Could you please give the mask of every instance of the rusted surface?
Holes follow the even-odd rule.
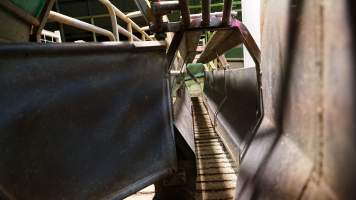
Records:
[[[238,185],[237,199],[241,200],[258,199],[282,200],[287,199],[318,199],[322,200],[329,199],[341,200],[355,198],[356,172],[352,169],[356,168],[356,159],[354,154],[356,150],[355,127],[355,61],[353,57],[355,50],[354,34],[355,25],[350,23],[354,18],[347,8],[353,3],[345,0],[337,1],[299,1],[265,0],[263,5],[262,52],[261,66],[263,73],[263,84],[265,108],[265,117],[255,138],[241,163]]]

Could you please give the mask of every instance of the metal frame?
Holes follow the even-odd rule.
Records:
[[[46,24],[48,17],[53,6],[56,1],[57,0],[47,0],[45,5],[45,9],[42,12],[39,18],[41,19],[41,21],[38,27],[35,28],[34,35],[37,42],[40,42],[41,39],[42,29],[43,31]]]

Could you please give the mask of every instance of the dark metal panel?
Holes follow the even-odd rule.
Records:
[[[31,26],[23,20],[19,19],[14,15],[0,6],[0,42],[28,42],[31,31]]]
[[[215,126],[220,131],[218,131],[230,152],[233,156],[236,162],[238,162],[240,155],[240,153],[250,141],[253,135],[253,129],[257,121],[258,95],[256,75],[256,68],[244,68],[242,69],[235,69],[220,71],[220,73],[214,73],[210,72],[206,77],[206,82],[204,89],[205,98]]]
[[[170,112],[169,93],[167,85],[165,47],[159,43],[151,43],[151,47],[139,46],[147,43],[137,43],[130,45],[124,45],[120,43],[106,43],[100,44],[34,45],[0,45],[0,88],[1,92],[0,105],[0,191],[14,199],[120,199],[154,182],[176,169],[176,152]]]

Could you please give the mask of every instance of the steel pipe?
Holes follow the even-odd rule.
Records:
[[[117,19],[113,8],[105,5],[106,4],[104,4],[106,7],[109,13],[112,26],[114,36],[115,36],[116,41],[119,41],[118,26]]]
[[[135,18],[143,16],[143,15],[141,11],[133,11],[135,12],[130,12],[125,15],[130,18]]]
[[[116,7],[108,0],[99,0],[99,1],[107,6],[111,6],[113,8],[116,15],[117,16],[125,22],[132,25],[132,28],[144,35],[146,35],[144,36],[150,40],[152,40],[149,35],[145,32],[134,22],[122,12]]]
[[[209,26],[210,20],[210,8],[211,0],[202,0],[202,25],[205,26]]]
[[[127,30],[121,26],[119,24],[118,27],[118,32],[123,35],[129,38],[131,37],[131,33]],[[135,41],[141,41],[139,38],[132,34],[132,39]]]
[[[175,10],[179,10],[180,8],[179,2],[177,1],[164,1],[160,2],[153,2],[152,5],[152,11],[154,15],[164,15],[170,13]]]
[[[54,21],[65,24],[71,26],[88,31],[97,33],[98,34],[106,36],[112,41],[115,41],[115,37],[112,32],[109,31],[91,24],[87,23],[71,17],[52,11],[50,11],[50,13],[48,17],[48,20]]]
[[[222,25],[229,25],[230,21],[232,6],[232,0],[224,0],[223,16],[222,21]]]
[[[182,22],[184,23],[185,27],[189,27],[190,25],[190,13],[187,0],[179,0],[180,10],[181,10]]]

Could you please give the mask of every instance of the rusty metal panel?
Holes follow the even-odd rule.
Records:
[[[355,61],[352,57],[355,51],[354,35],[355,25],[350,23],[352,15],[347,11],[348,1],[329,2],[320,0],[308,1],[297,1],[265,0],[263,4],[262,53],[261,66],[263,73],[263,83],[265,110],[265,118],[255,138],[241,163],[238,184],[237,199],[269,199],[273,200],[296,199],[335,199],[355,199],[356,174],[354,170],[356,163],[354,154],[356,145],[355,134]]]
[[[48,45],[25,44],[0,45],[0,88],[1,92],[0,107],[0,192],[12,199],[120,199],[154,182],[176,169],[176,153],[169,102],[170,94],[167,86],[165,46],[157,42],[128,44],[122,43]]]

